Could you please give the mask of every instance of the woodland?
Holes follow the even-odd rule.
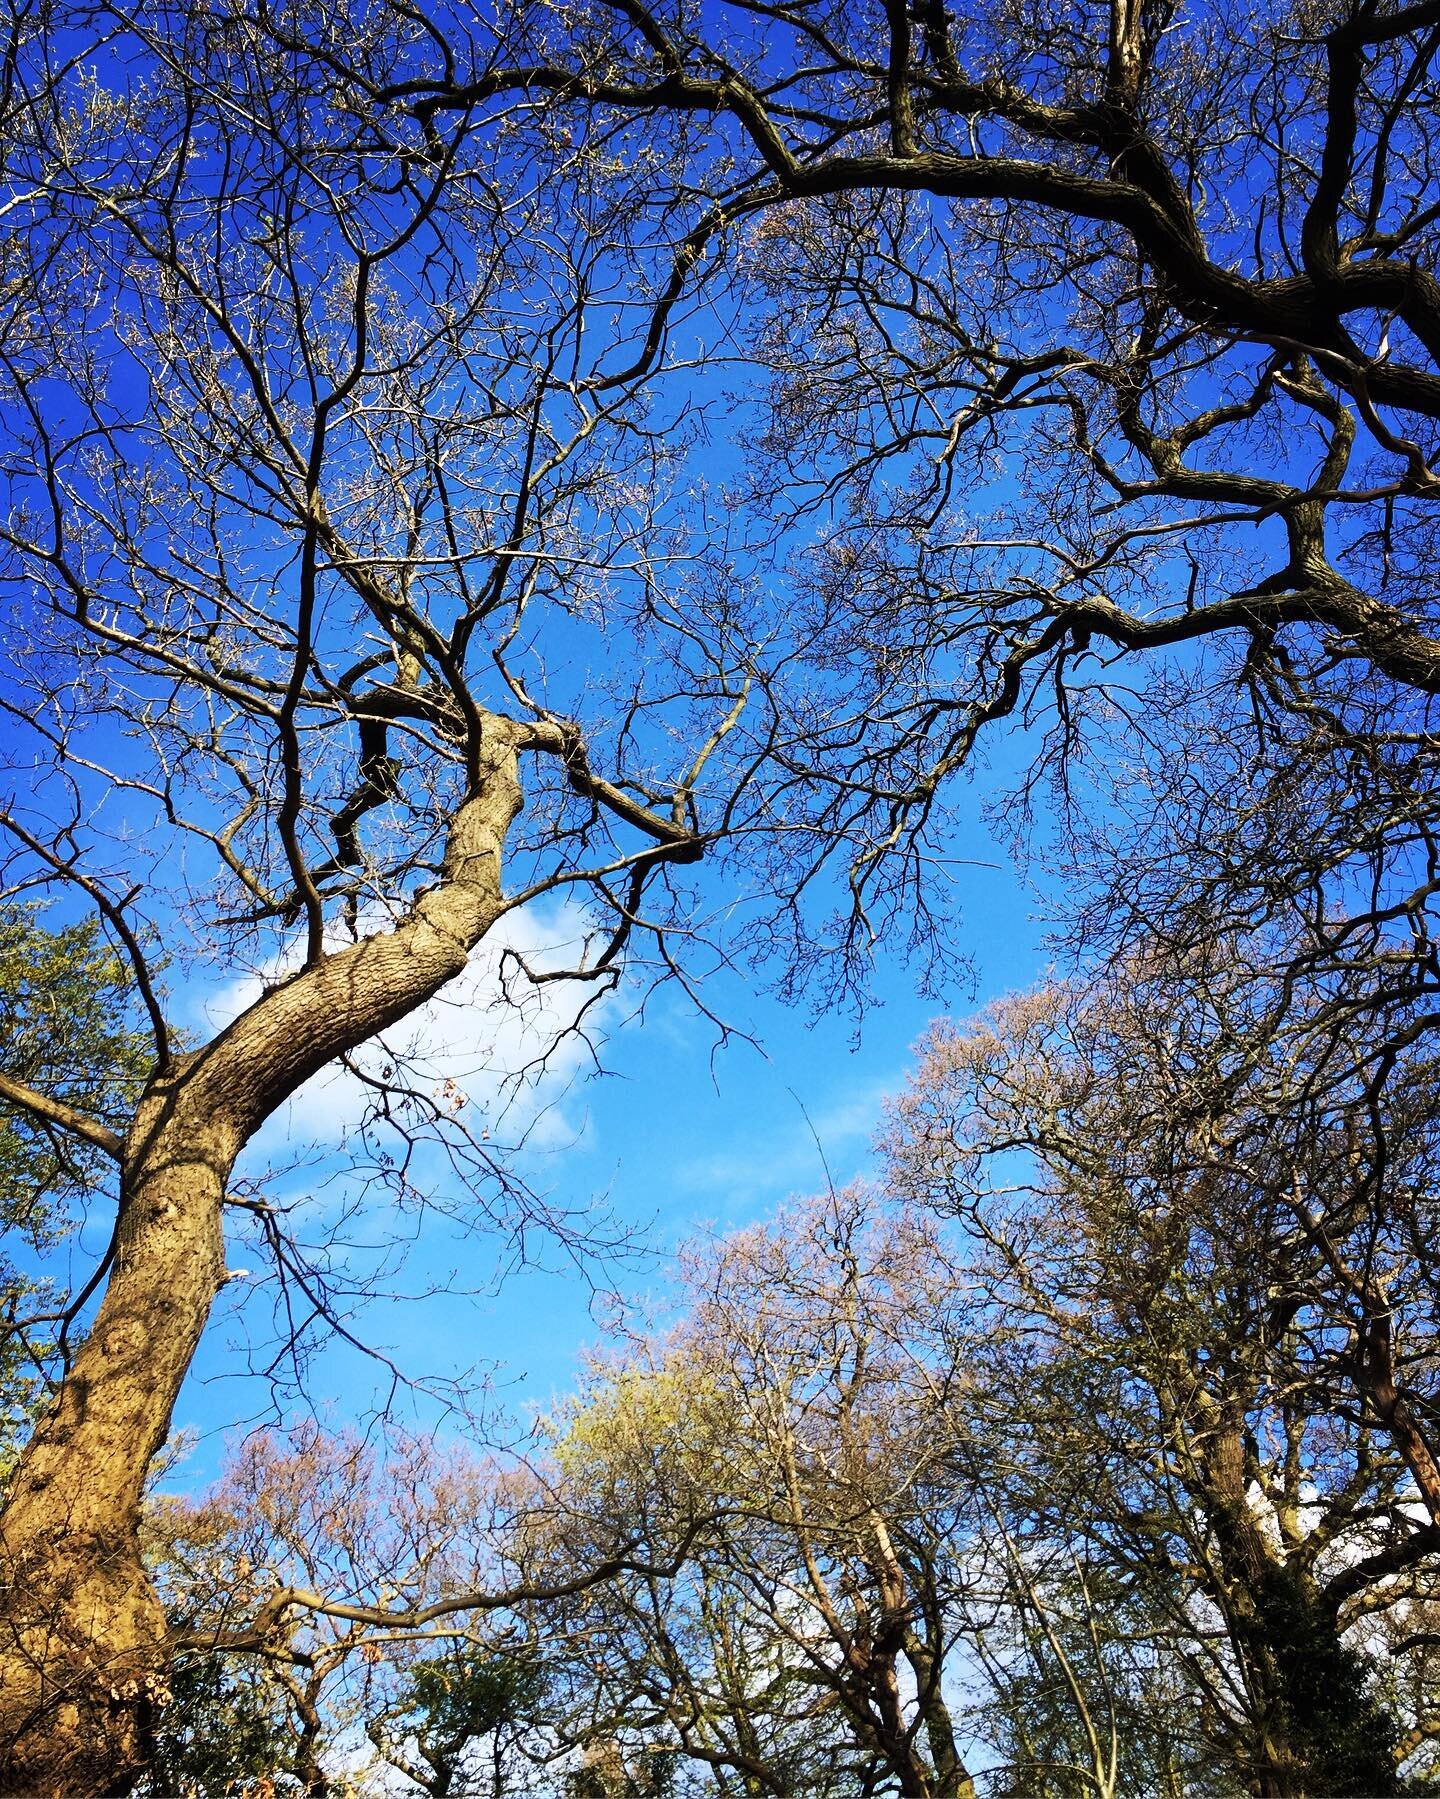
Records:
[[[1421,1794],[1440,1787],[1440,957],[1440,77],[1439,0],[3,0],[0,106],[0,1793],[81,1796],[1030,1799]],[[560,981],[586,997],[536,1062],[569,1052],[610,995],[684,1005],[725,1046],[721,974],[774,1007],[865,1015],[903,961],[940,1013],[874,1124],[873,1174],[685,1244],[660,1312],[621,1316],[521,1452],[394,1407],[347,1422],[306,1381],[327,1340],[356,1340],[359,1287],[405,1292],[398,1259],[356,1276],[352,1238],[552,1233],[586,1256],[585,1194],[539,1192],[520,1144],[429,1075],[406,1031],[490,953],[502,1006]],[[961,815],[974,806],[1045,900],[1050,959],[1028,987],[976,1010],[969,1000]],[[310,1081],[337,1066],[366,1098],[350,1209],[329,1218],[240,1159]],[[216,1482],[176,1485],[176,1404],[243,1277],[255,1371],[274,1375],[274,1416],[236,1431]],[[560,901],[585,922],[562,963],[525,948]],[[231,1010],[203,1029],[190,996],[226,988]],[[685,1159],[685,1120],[656,1113],[669,1156]]]

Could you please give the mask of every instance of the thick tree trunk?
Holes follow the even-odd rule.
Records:
[[[48,1793],[126,1790],[126,1773],[144,1757],[151,1715],[164,1694],[161,1648],[166,1622],[140,1562],[137,1533],[145,1473],[168,1428],[171,1408],[223,1274],[220,1208],[227,1163],[207,1131],[187,1132],[182,1114],[127,1181],[117,1261],[95,1324],[17,1475],[0,1526],[0,1629],[0,1784],[5,1789]]]
[[[1243,1421],[1234,1415],[1221,1417],[1208,1399],[1203,1411],[1214,1411],[1202,1458],[1206,1477],[1205,1506],[1215,1535],[1226,1588],[1226,1605],[1232,1639],[1244,1663],[1252,1713],[1251,1760],[1258,1799],[1304,1799],[1304,1774],[1288,1738],[1279,1692],[1281,1681],[1260,1598],[1281,1571],[1247,1503]]]
[[[496,720],[486,782],[453,819],[442,880],[394,930],[324,958],[263,996],[209,1046],[184,1058],[147,1094],[125,1142],[116,1259],[95,1324],[15,1474],[0,1523],[0,1791],[59,1796],[128,1792],[146,1757],[152,1716],[165,1697],[165,1620],[140,1558],[139,1521],[143,1486],[223,1277],[222,1202],[233,1161],[254,1130],[312,1073],[411,1012],[463,969],[469,952],[504,910],[499,876],[505,834],[520,805],[513,730]]]

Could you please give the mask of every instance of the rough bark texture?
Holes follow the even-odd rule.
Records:
[[[504,910],[500,880],[504,836],[520,805],[514,731],[496,720],[484,780],[452,821],[443,878],[394,930],[325,957],[267,993],[207,1047],[180,1060],[148,1091],[125,1141],[116,1260],[93,1328],[17,1470],[0,1523],[0,1792],[57,1795],[126,1793],[146,1758],[153,1713],[164,1700],[165,1619],[141,1561],[138,1526],[146,1471],[169,1430],[171,1413],[224,1274],[221,1217],[224,1192],[236,1155],[261,1123],[312,1073],[414,1010],[463,969],[469,952]]]

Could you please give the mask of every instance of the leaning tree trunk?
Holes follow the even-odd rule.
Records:
[[[166,1620],[141,1560],[139,1526],[144,1483],[224,1275],[221,1210],[232,1164],[250,1135],[299,1085],[331,1060],[403,1018],[464,969],[469,952],[504,910],[500,880],[503,840],[520,804],[514,733],[496,724],[486,780],[453,818],[442,879],[395,929],[323,958],[267,993],[207,1047],[178,1060],[149,1090],[125,1139],[116,1258],[94,1326],[19,1463],[0,1522],[0,1791],[55,1796],[126,1793],[144,1764],[154,1713],[165,1700]]]

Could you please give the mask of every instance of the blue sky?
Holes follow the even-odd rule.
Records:
[[[492,1393],[485,1408],[497,1441],[522,1435],[528,1418],[572,1384],[583,1348],[599,1339],[614,1299],[664,1312],[669,1250],[695,1230],[736,1228],[770,1214],[789,1197],[866,1175],[885,1098],[904,1084],[913,1044],[929,1021],[1030,983],[1044,968],[1043,869],[1026,884],[971,808],[953,848],[973,864],[961,870],[961,942],[975,969],[975,985],[928,997],[916,991],[915,972],[891,951],[876,964],[875,1001],[859,1019],[842,1009],[783,1003],[743,970],[716,975],[704,997],[740,1034],[716,1052],[716,1031],[673,983],[654,990],[639,1010],[637,985],[621,990],[602,1011],[604,1074],[595,1075],[577,1045],[562,1049],[556,1071],[494,1118],[497,1141],[518,1125],[529,1133],[518,1162],[536,1189],[561,1210],[604,1209],[637,1238],[630,1252],[576,1262],[541,1233],[531,1242],[535,1262],[515,1268],[509,1248],[494,1231],[460,1235],[444,1217],[428,1217],[391,1286],[407,1296],[435,1283],[457,1290],[374,1302],[356,1315],[356,1331],[421,1381],[488,1369]],[[186,1487],[211,1479],[236,1431],[273,1420],[268,1383],[244,1374],[246,1318],[260,1337],[268,1322],[268,1292],[241,1276],[218,1309],[174,1418],[193,1444],[166,1484]],[[360,1107],[344,1082],[323,1074],[264,1129],[239,1166],[281,1197],[306,1195],[319,1223],[347,1189],[346,1133]],[[495,981],[482,946],[472,990],[443,995],[440,1007],[401,1032],[469,1092],[473,1129],[493,1089],[493,1060],[516,1062],[548,1038],[565,998],[545,988],[545,1014],[527,1019],[487,1006]],[[334,1423],[363,1418],[389,1394],[387,1370],[342,1345],[331,1345],[309,1369],[308,1397]],[[526,947],[558,954],[574,919],[544,903],[514,923]],[[201,1028],[220,1022],[248,990],[244,979],[192,999]],[[398,1412],[412,1424],[444,1422],[440,1408],[421,1394],[400,1395]],[[237,1243],[230,1266],[248,1260]]]
[[[545,988],[539,1018],[482,1007],[495,988],[494,950],[481,947],[473,980],[394,1033],[434,1065],[427,1080],[454,1083],[468,1122],[495,1137],[526,1136],[517,1165],[551,1205],[581,1215],[603,1205],[651,1246],[650,1256],[576,1266],[537,1237],[538,1261],[496,1281],[506,1245],[483,1232],[462,1237],[443,1215],[405,1216],[376,1190],[350,1219],[356,1093],[323,1075],[266,1125],[237,1172],[295,1210],[301,1234],[340,1230],[355,1268],[373,1267],[385,1234],[415,1236],[408,1262],[383,1284],[402,1297],[370,1306],[355,1328],[415,1375],[453,1376],[476,1364],[496,1363],[507,1404],[520,1412],[568,1385],[580,1347],[598,1333],[590,1302],[598,1284],[664,1295],[666,1249],[704,1223],[730,1228],[771,1212],[785,1198],[864,1171],[885,1095],[903,1084],[911,1045],[931,1018],[1029,983],[1044,963],[1034,901],[978,822],[978,803],[1025,760],[1018,730],[990,746],[991,770],[951,796],[959,820],[943,847],[959,864],[959,947],[975,966],[976,987],[922,996],[892,944],[874,972],[875,1002],[860,1021],[843,1011],[787,1007],[741,969],[711,977],[705,1001],[744,1034],[723,1051],[676,986],[624,990],[604,1007],[606,1077],[587,1080],[580,1045],[561,1047],[553,1080],[499,1117],[495,1070],[535,1055],[557,1017],[564,989]],[[533,654],[525,636],[506,654],[549,709],[584,718],[597,768],[625,762],[624,737],[639,716],[640,763],[673,774],[677,740],[720,717],[718,663],[691,670],[682,632],[667,646],[647,586],[654,556],[677,610],[710,604],[712,578],[724,590],[724,681],[732,682],[731,646],[755,598],[762,663],[794,626],[794,590],[745,540],[747,527],[725,488],[746,471],[739,436],[755,397],[723,398],[736,373],[714,349],[727,317],[724,293],[676,316],[672,367],[647,415],[662,480],[657,499],[649,450],[577,500],[570,528],[599,569],[591,591],[560,555]],[[43,827],[72,802],[88,849],[119,891],[138,881],[160,939],[172,947],[171,1008],[193,1042],[221,1026],[285,961],[225,970],[232,929],[215,922],[214,874],[202,846],[169,829],[163,804],[129,782],[131,769],[153,772],[133,717],[143,698],[163,710],[164,670],[130,679],[113,667],[65,700],[91,756],[119,765],[120,783],[66,769],[32,772],[23,741],[14,780]],[[97,554],[97,584],[151,629],[151,612],[180,604],[164,576],[177,565],[204,591],[241,581],[246,607],[276,616],[274,666],[287,674],[297,539],[293,524],[273,521],[265,475],[223,474],[223,567],[188,488],[184,417],[153,437],[115,437],[176,491],[145,525],[140,575]],[[237,1240],[229,1285],[174,1417],[200,1440],[180,1479],[213,1473],[225,1431],[265,1417],[268,1386],[239,1372],[260,1358],[270,1292],[248,1268],[265,1266]],[[126,425],[146,421],[149,390],[127,336],[142,312],[122,245],[89,325],[113,377],[106,401]],[[574,220],[556,217],[556,238],[576,237],[588,270],[588,354],[605,363],[614,341],[637,327],[615,296],[649,319],[624,247],[598,252]],[[219,215],[235,246],[238,274],[269,294],[264,249],[291,164],[270,173],[264,145]],[[373,1363],[341,1347],[323,1352],[310,1370],[309,1397],[341,1418],[362,1417],[389,1385]],[[384,644],[342,581],[322,593],[317,642],[335,679],[360,651]],[[323,206],[300,235],[315,287],[304,314],[320,317],[347,269]],[[351,733],[314,731],[317,856],[328,852],[323,795],[353,778]],[[547,898],[505,925],[541,959],[580,933],[575,913]],[[184,797],[207,828],[233,816],[244,797],[217,756]],[[457,466],[486,502],[508,492],[510,448],[493,449],[474,420],[475,441]],[[571,274],[564,241],[499,295],[512,329],[550,279]],[[332,496],[364,489],[371,451],[357,425],[347,441],[330,425]],[[302,362],[283,315],[265,340],[276,392],[303,394]],[[44,389],[66,457],[78,457],[85,407],[57,381]],[[267,769],[275,747],[260,712],[229,724],[227,748]],[[515,883],[555,867],[541,824],[542,848],[511,855]],[[462,374],[450,365],[426,406],[472,405]],[[733,898],[719,869],[701,873],[703,905],[722,916]],[[116,497],[80,469],[78,490],[102,522]],[[420,251],[393,271],[401,302],[414,306]],[[476,694],[503,704],[510,699],[479,655]],[[431,803],[423,755],[409,771],[418,817]],[[785,535],[796,550],[828,528],[817,512]],[[190,205],[204,214],[217,178],[202,167]],[[420,1172],[441,1205],[451,1196],[433,1159]],[[81,1246],[98,1255],[112,1221],[96,1217]],[[438,581],[432,614],[444,626],[456,595]],[[711,534],[736,536],[714,574]],[[558,387],[549,395],[567,432],[573,409]],[[378,816],[363,825],[367,847],[384,838]],[[274,956],[281,925],[253,953]],[[975,508],[1001,496],[971,491]]]

